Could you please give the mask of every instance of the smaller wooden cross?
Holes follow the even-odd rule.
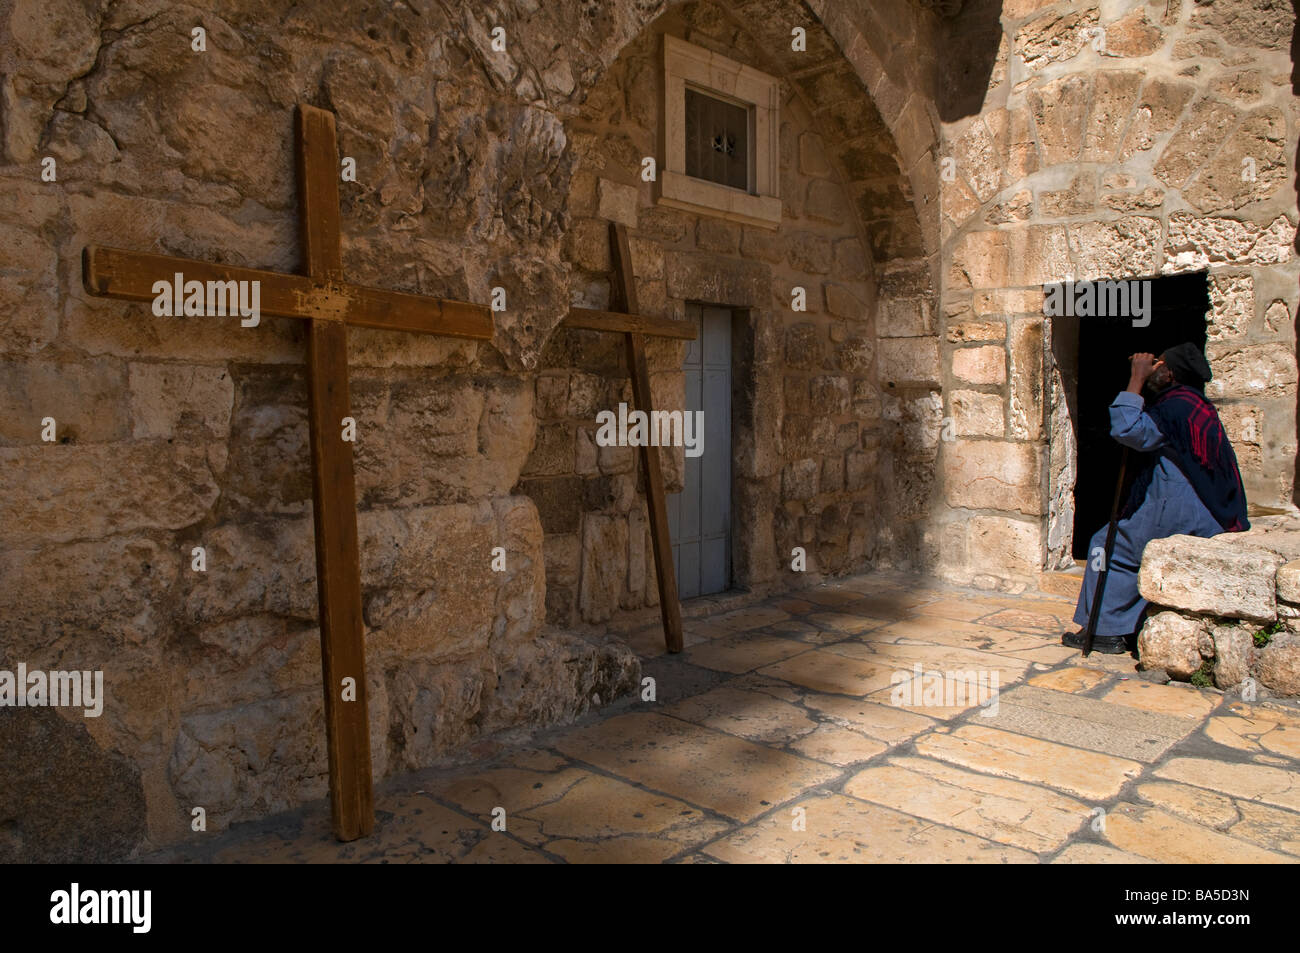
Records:
[[[612,266],[612,311],[573,308],[561,323],[564,327],[624,333],[635,407],[653,419],[652,395],[644,347],[644,335],[690,340],[696,339],[698,333],[694,326],[673,320],[637,314],[635,283],[626,226],[610,222],[610,239]],[[684,646],[679,600],[671,549],[665,494],[657,447],[646,443],[639,454],[646,487],[662,619],[667,650],[673,653],[682,651]]]
[[[333,113],[299,104],[296,115],[296,146],[302,246],[306,275],[293,275],[89,245],[83,252],[83,283],[91,295],[141,301],[155,300],[155,282],[171,283],[176,273],[201,282],[259,281],[261,310],[267,314],[306,320],[310,442],[319,614],[332,819],[336,837],[347,842],[372,831],[374,820],[355,493],[351,443],[344,439],[343,422],[349,415],[347,328],[353,326],[481,339],[492,338],[491,312],[486,306],[369,288],[345,282],[342,263],[338,183],[340,174]]]

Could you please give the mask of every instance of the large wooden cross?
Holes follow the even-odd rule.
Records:
[[[561,324],[565,327],[624,333],[635,406],[653,419],[652,397],[644,346],[645,335],[688,340],[695,340],[699,333],[692,325],[668,319],[637,314],[635,281],[626,229],[621,223],[609,223],[612,279],[611,311],[573,308]],[[647,495],[661,612],[667,650],[674,653],[683,650],[683,634],[678,593],[672,556],[664,487],[657,446],[642,445],[640,459]]]
[[[339,200],[340,170],[333,113],[299,104],[296,115],[297,178],[305,275],[293,275],[89,245],[83,252],[83,283],[91,295],[141,301],[155,300],[154,285],[181,273],[186,281],[260,281],[261,312],[307,321],[307,370],[316,562],[332,821],[335,835],[346,842],[371,832],[374,822],[355,492],[351,443],[344,439],[344,418],[349,416],[347,329],[348,325],[479,339],[492,338],[491,312],[484,306],[369,288],[345,282],[342,263]]]

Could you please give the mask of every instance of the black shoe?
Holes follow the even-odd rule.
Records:
[[[1129,653],[1127,638],[1123,636],[1106,636],[1098,635],[1093,638],[1091,650],[1099,653],[1120,655]],[[1077,632],[1066,633],[1062,636],[1061,643],[1064,646],[1081,650],[1084,646],[1085,634],[1082,630]]]

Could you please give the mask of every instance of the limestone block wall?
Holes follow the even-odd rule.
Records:
[[[300,267],[291,111],[301,101],[336,113],[341,154],[356,160],[357,180],[341,182],[343,263],[352,282],[486,303],[497,286],[508,296],[490,345],[360,330],[349,339],[374,774],[420,766],[496,728],[561,720],[630,688],[637,666],[626,650],[545,628],[546,610],[578,620],[637,602],[636,548],[586,585],[617,593],[581,600],[574,543],[637,534],[628,456],[587,459],[571,430],[624,385],[602,343],[551,337],[572,301],[600,294],[596,223],[634,220],[642,306],[676,314],[687,299],[747,307],[754,329],[752,435],[741,494],[752,512],[749,577],[761,580],[796,539],[811,544],[812,565],[832,572],[870,564],[872,552],[915,553],[925,507],[896,516],[933,474],[932,415],[939,368],[932,318],[933,220],[935,132],[921,74],[933,57],[905,52],[925,12],[906,0],[867,4],[739,0],[725,7],[748,30],[724,38],[707,10],[692,25],[709,42],[763,39],[735,52],[783,75],[810,61],[768,58],[804,25],[820,64],[805,75],[781,141],[793,235],[788,242],[648,210],[619,151],[596,162],[603,144],[635,143],[649,81],[624,71],[608,82],[633,94],[620,130],[602,127],[582,105],[628,45],[671,5],[640,0],[407,4],[232,1],[215,8],[73,0],[2,0],[0,7],[0,415],[0,666],[104,671],[107,699],[100,719],[50,709],[0,710],[0,858],[112,858],[190,836],[191,808],[205,807],[209,831],[325,795],[301,326],[269,317],[250,330],[234,319],[155,317],[147,305],[89,298],[80,285],[81,248],[96,243],[289,272]],[[583,522],[556,524],[540,477],[581,480]],[[872,376],[877,306],[919,345],[895,348],[888,376]],[[677,350],[651,351],[665,406],[680,389]],[[809,282],[811,313],[791,323],[777,309],[794,277]],[[812,102],[830,172],[798,102]],[[507,549],[506,572],[490,571],[492,547]],[[42,440],[43,418],[56,418],[56,440]],[[506,50],[492,49],[492,27],[505,28]],[[194,547],[206,550],[206,571],[191,568]]]
[[[625,651],[543,631],[545,583],[542,527],[533,501],[511,491],[536,439],[532,366],[569,300],[561,255],[572,159],[559,112],[581,95],[574,76],[592,71],[644,22],[632,9],[593,19],[577,3],[495,12],[514,37],[509,56],[493,56],[478,4],[415,10],[387,4],[226,3],[217,11],[161,4],[19,3],[0,4],[3,160],[0,164],[0,352],[0,466],[6,488],[0,512],[0,668],[102,670],[108,698],[99,719],[61,710],[0,710],[0,858],[108,858],[191,835],[191,808],[204,807],[209,831],[326,794],[302,328],[278,318],[244,329],[236,318],[157,318],[147,305],[89,298],[81,287],[81,247],[92,242],[290,272],[300,267],[291,109],[303,101],[337,113],[341,155],[356,159],[357,181],[341,183],[344,263],[350,280],[386,288],[486,302],[494,285],[509,295],[491,345],[353,330],[349,342],[374,771],[377,777],[420,765],[497,728],[567,718],[632,686],[637,664]],[[506,572],[489,568],[494,546],[507,550]],[[56,419],[56,440],[42,440],[43,418]],[[206,549],[206,571],[192,569],[191,551]],[[194,27],[207,31],[204,51],[191,48]]]
[[[661,18],[623,51],[566,127],[575,156],[565,248],[572,302],[582,307],[609,307],[609,221],[627,225],[641,311],[684,320],[688,302],[729,306],[738,314],[733,330],[733,448],[705,441],[705,452],[732,455],[734,579],[744,589],[804,583],[790,568],[794,546],[807,550],[807,579],[884,565],[920,565],[920,518],[926,515],[939,434],[938,354],[934,291],[926,261],[904,256],[906,239],[897,238],[899,258],[873,262],[863,222],[894,214],[882,196],[889,188],[901,194],[905,180],[888,131],[849,65],[817,31],[809,40],[810,55],[776,54],[749,35],[750,22],[715,4],[693,2]],[[550,340],[536,384],[537,440],[518,487],[538,505],[545,534],[548,616],[553,623],[602,623],[618,612],[658,604],[640,466],[631,447],[596,447],[596,413],[631,401],[622,336],[560,329]],[[780,226],[770,229],[656,205],[653,183],[641,178],[643,156],[661,158],[662,38],[664,32],[771,73],[792,62],[805,72],[783,82],[780,120]],[[657,409],[683,408],[685,343],[650,340],[648,349]],[[682,490],[683,451],[662,452],[668,493]],[[919,235],[915,212],[887,225],[902,235]],[[795,287],[806,292],[806,311],[791,308]]]
[[[1239,458],[1251,503],[1284,508],[1292,501],[1296,450],[1296,196],[1292,163],[1298,147],[1290,49],[1294,18],[1290,5],[1277,3],[1118,2],[1079,4],[1008,0],[1000,5],[997,58],[979,109],[944,123],[941,153],[944,415],[954,425],[941,450],[944,512],[940,512],[944,575],[984,585],[1012,585],[1069,562],[1075,455],[1064,386],[1051,351],[1052,329],[1042,310],[1043,284],[1075,279],[1130,278],[1208,270],[1211,294],[1208,356],[1216,378],[1206,392],[1217,403]],[[989,4],[965,4],[954,25],[987,15]]]

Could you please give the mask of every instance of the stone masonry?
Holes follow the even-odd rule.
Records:
[[[92,242],[291,273],[300,269],[291,110],[300,101],[331,110],[357,180],[341,182],[344,268],[356,283],[483,303],[504,288],[491,343],[353,330],[348,338],[375,777],[427,767],[497,733],[570,721],[638,687],[642,663],[618,632],[655,618],[654,567],[634,451],[594,446],[595,414],[631,397],[618,337],[557,329],[569,307],[608,304],[608,223],[628,226],[642,311],[681,320],[689,303],[733,309],[733,584],[770,595],[876,569],[939,574],[952,583],[1019,592],[1066,561],[1074,464],[1071,422],[1041,298],[1044,282],[1209,270],[1214,387],[1255,504],[1290,508],[1295,464],[1296,116],[1289,55],[1294,15],[1276,0],[942,3],[913,0],[521,0],[175,5],[156,0],[0,0],[0,632],[0,666],[104,671],[104,716],[0,708],[0,860],[136,857],[182,840],[199,805],[212,831],[321,798],[326,791],[302,328],[292,321],[154,317],[148,305],[89,297],[81,285],[81,249]],[[780,80],[779,224],[772,230],[657,205],[640,160],[661,149],[663,35],[714,51]],[[680,407],[682,345],[648,345],[656,404]],[[1277,682],[1263,651],[1243,663],[1264,686]],[[681,452],[664,455],[669,492],[682,486]],[[808,550],[807,572],[791,570],[794,547]],[[1275,572],[1275,598],[1300,604]],[[793,288],[806,289],[807,311],[791,310]],[[507,550],[505,572],[492,571],[493,548]]]
[[[955,438],[942,446],[941,573],[950,578],[992,587],[1069,563],[1073,515],[1074,449],[1064,382],[1053,355],[1051,320],[1043,318],[1043,284],[1067,280],[1136,278],[1208,269],[1212,306],[1207,353],[1215,377],[1206,394],[1216,401],[1238,454],[1249,501],[1264,507],[1291,507],[1295,462],[1297,264],[1294,257],[1296,118],[1290,47],[1294,19],[1290,4],[1161,2],[1088,5],[1018,0],[1001,4],[998,46],[978,113],[944,124],[942,152],[951,174],[941,177],[945,407]],[[967,3],[953,22],[954,31],[977,31],[985,6]]]

